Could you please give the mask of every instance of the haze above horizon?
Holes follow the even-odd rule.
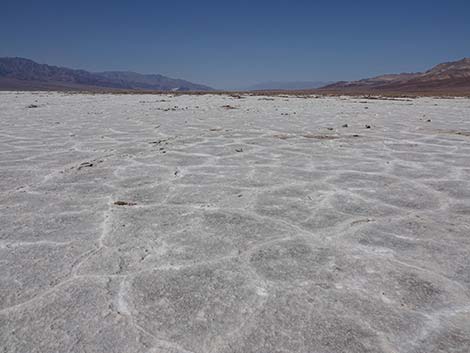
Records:
[[[6,1],[0,13],[0,56],[13,56],[26,57],[41,63],[95,71],[128,70],[143,73],[155,73],[227,89],[240,88],[267,81],[326,81],[353,80],[386,73],[423,71],[441,62],[456,60],[470,55],[470,25],[468,18],[470,3],[462,0],[438,1],[408,1],[398,0],[393,2],[357,1],[314,2],[310,1],[242,1],[234,2],[208,1],[102,1],[98,3],[87,0],[79,2],[49,1]]]

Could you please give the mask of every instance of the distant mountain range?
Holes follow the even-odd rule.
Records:
[[[121,90],[178,91],[213,91],[211,87],[194,83],[179,79],[175,79],[155,74],[142,74],[126,71],[94,72],[40,64],[28,59],[13,57],[0,58],[0,90]],[[246,88],[247,91],[262,91],[315,90],[331,92],[369,92],[373,91],[406,92],[436,92],[440,91],[453,92],[470,92],[470,58],[466,58],[459,61],[440,64],[425,72],[413,73],[389,74],[357,81],[329,83],[312,81],[276,82],[262,83]]]
[[[108,89],[129,90],[181,91],[209,91],[213,88],[203,85],[197,84],[183,80],[170,78],[160,75],[147,75],[131,72],[118,72],[120,71],[94,73],[83,70],[77,70],[68,68],[39,64],[29,59],[13,57],[0,58],[0,90],[104,90]]]
[[[333,82],[315,81],[302,81],[282,82],[278,82],[272,81],[274,82],[269,82],[261,83],[248,87],[244,90],[252,91],[261,90],[303,90],[316,89],[327,85]]]
[[[422,73],[412,73],[392,74],[380,76],[372,78],[349,82],[342,81],[322,87],[321,90],[338,91],[384,91],[407,92],[438,91],[470,91],[470,58],[465,58],[459,61],[443,63],[438,65],[427,71]]]

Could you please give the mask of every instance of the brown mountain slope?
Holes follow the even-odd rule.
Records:
[[[407,73],[391,75],[385,75],[372,78],[349,82],[338,82],[334,84],[322,87],[322,90],[341,91],[362,91],[366,90],[389,91],[411,91],[415,92],[426,91],[470,91],[470,58],[466,58],[459,61],[440,64],[429,70],[423,73]]]

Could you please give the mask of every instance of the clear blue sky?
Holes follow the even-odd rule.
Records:
[[[438,63],[470,56],[470,0],[389,0],[307,1],[249,0],[216,1],[194,0],[112,1],[0,0],[0,56],[18,56],[30,58],[39,62],[94,71],[111,70],[130,70],[145,73],[159,73],[173,77],[179,77],[220,88],[235,88],[266,81],[351,80],[389,72],[420,71]]]

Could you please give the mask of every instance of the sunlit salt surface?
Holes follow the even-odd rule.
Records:
[[[184,353],[233,352],[242,353],[449,352],[469,353],[470,344],[470,100],[421,98],[388,100],[345,97],[318,98],[241,96],[101,95],[2,92],[0,96],[0,352],[115,352]]]

